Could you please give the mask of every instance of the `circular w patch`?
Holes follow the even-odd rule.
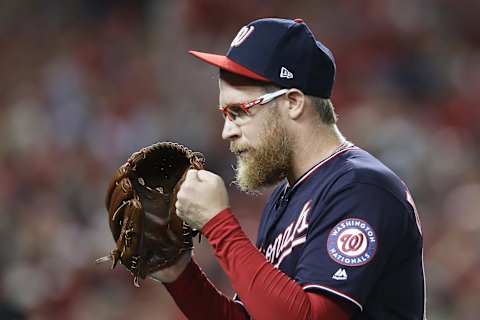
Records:
[[[330,257],[339,264],[347,266],[360,266],[369,262],[375,255],[377,247],[377,240],[375,232],[371,226],[366,222],[357,218],[348,218],[338,223],[330,232],[327,242],[327,249]]]

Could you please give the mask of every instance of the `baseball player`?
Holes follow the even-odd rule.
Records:
[[[190,51],[194,56],[220,69],[219,88],[220,111],[224,117],[222,137],[230,143],[230,150],[237,156],[236,183],[245,192],[257,191],[267,186],[276,185],[262,213],[256,245],[250,242],[236,219],[222,178],[206,170],[189,170],[180,190],[176,204],[177,214],[206,237],[237,294],[231,299],[219,292],[209,281],[188,253],[174,266],[156,273],[155,277],[163,282],[185,315],[192,319],[425,319],[425,292],[422,253],[422,233],[416,208],[407,187],[391,170],[370,154],[346,140],[337,128],[336,117],[330,100],[335,74],[334,58],[329,49],[319,42],[301,19],[259,19],[241,28],[233,40],[226,56]]]

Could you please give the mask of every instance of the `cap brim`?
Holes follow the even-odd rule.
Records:
[[[256,80],[269,82],[271,81],[267,79],[244,67],[225,56],[221,55],[207,53],[195,51],[189,51],[189,53],[201,60],[215,66],[232,73]]]

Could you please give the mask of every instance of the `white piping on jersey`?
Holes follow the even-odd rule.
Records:
[[[237,295],[238,294],[235,294],[232,300],[234,301],[232,302],[239,304],[245,311],[248,317],[248,319],[251,319],[251,317],[248,312],[248,311],[245,306],[243,302],[239,300],[236,299]]]
[[[315,288],[327,291],[334,294],[339,296],[352,302],[359,307],[362,312],[363,310],[363,306],[358,302],[354,299],[347,295],[335,290],[324,286],[313,284],[311,285],[307,285],[303,287],[303,291],[304,290],[312,288]]]
[[[300,184],[309,177],[318,169],[324,164],[335,157],[345,152],[350,150],[357,149],[357,147],[353,145],[352,146],[342,149],[339,150],[328,157],[324,159],[317,164],[304,174],[293,186],[290,191],[297,187]],[[289,185],[288,180],[284,192],[288,187],[289,189]]]
[[[427,298],[427,294],[426,281],[425,277],[426,277],[424,264],[424,260],[423,247],[422,250],[422,258],[421,260],[422,264],[423,282],[424,292],[424,296],[423,315],[423,320],[427,320],[426,310]]]

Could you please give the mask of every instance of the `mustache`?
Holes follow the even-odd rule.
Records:
[[[229,147],[231,153],[238,154],[244,151],[249,151],[254,149],[245,144],[239,144],[231,143]]]

